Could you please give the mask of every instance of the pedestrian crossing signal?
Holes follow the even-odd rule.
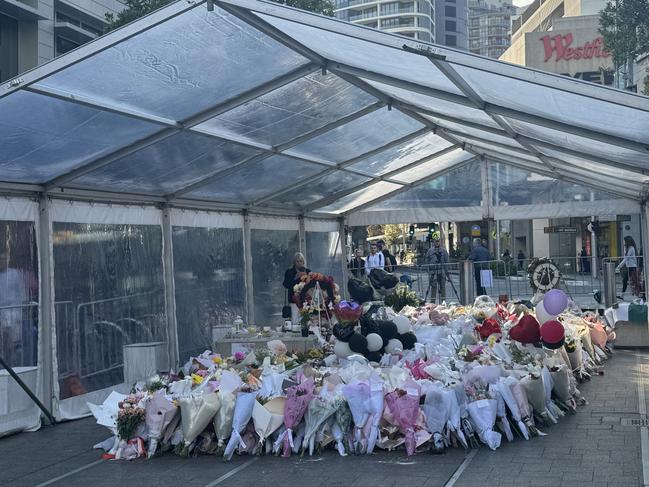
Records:
[[[409,234],[411,237],[414,236],[415,232],[415,227],[414,225],[410,225],[409,230]]]

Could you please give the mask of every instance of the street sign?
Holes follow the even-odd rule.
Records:
[[[548,234],[551,233],[577,233],[577,229],[576,227],[564,226],[554,226],[552,227],[544,227],[544,233]]]

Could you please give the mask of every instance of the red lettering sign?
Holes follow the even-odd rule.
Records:
[[[600,58],[606,58],[612,55],[604,49],[603,37],[598,37],[582,46],[572,47],[573,39],[573,33],[569,33],[564,35],[559,34],[554,36],[548,35],[544,36],[540,40],[543,44],[545,56],[544,62],[546,63],[554,56],[555,62],[573,60]]]

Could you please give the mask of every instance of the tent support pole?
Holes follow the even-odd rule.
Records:
[[[53,382],[55,373],[53,352],[54,348],[54,336],[55,319],[52,242],[51,199],[42,192],[39,199],[39,210],[38,223],[39,227],[38,240],[38,247],[40,266],[40,329],[42,336],[39,341],[40,345],[39,355],[42,366],[42,397],[45,408],[51,411],[55,400]]]
[[[306,237],[305,220],[303,215],[298,216],[299,230],[299,251],[306,256],[307,251],[306,244]]]
[[[171,210],[166,204],[163,208],[162,230],[163,246],[164,280],[165,290],[165,308],[167,323],[167,335],[170,368],[174,368],[178,366],[180,362],[175,294],[174,266],[173,259],[173,234],[171,222]]]
[[[252,260],[251,237],[251,232],[250,215],[245,209],[243,213],[244,219],[243,227],[244,247],[244,266],[245,270],[244,279],[246,292],[245,295],[246,300],[245,309],[246,323],[250,324],[254,323],[254,296],[253,281]]]
[[[339,241],[341,248],[341,263],[342,281],[340,284],[341,297],[346,298],[347,294],[347,258],[346,249],[345,226],[345,220],[344,216],[338,219],[339,227]]]

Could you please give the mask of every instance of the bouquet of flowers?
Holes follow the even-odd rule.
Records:
[[[496,421],[497,413],[497,401],[491,398],[488,393],[486,384],[476,382],[465,386],[466,394],[468,398],[467,410],[471,419],[477,430],[480,440],[493,450],[497,449],[500,445],[501,441],[501,435],[493,430]]]
[[[178,411],[177,406],[165,396],[164,390],[157,388],[150,398],[146,408],[146,423],[149,434],[149,445],[147,458],[151,458],[156,452],[159,441],[162,437],[163,433],[173,420]]]
[[[332,426],[332,433],[336,442],[336,447],[340,456],[346,456],[344,441],[347,432],[351,430],[353,420],[351,411],[347,402],[344,397],[338,396],[334,399],[335,413],[335,420]]]
[[[215,416],[220,407],[220,399],[218,395],[214,393],[206,393],[199,395],[180,398],[178,401],[180,406],[183,437],[183,442],[179,443],[177,451],[181,456],[188,456],[192,448],[192,444],[201,432],[205,429]]]
[[[242,437],[242,434],[252,417],[255,401],[258,391],[247,385],[243,385],[239,390],[237,394],[232,423],[232,430],[229,441],[224,452],[224,458],[228,461],[231,459],[235,449],[238,446],[243,449],[247,447]]]
[[[299,282],[293,288],[294,295],[293,299],[300,309],[311,309],[312,311],[323,312],[331,306],[341,301],[340,291],[332,276],[326,276],[323,274],[315,272],[311,272],[301,276]],[[319,287],[324,298],[324,302],[317,305],[317,309],[312,309],[311,303],[318,297],[314,294],[316,287]]]
[[[136,458],[126,455],[125,450],[128,444],[135,434],[139,426],[144,422],[146,415],[145,409],[138,406],[140,399],[133,396],[129,396],[120,404],[120,408],[117,417],[117,430],[120,441],[119,446],[115,454],[115,459],[126,458]],[[145,452],[140,451],[136,456],[145,455]]]
[[[367,404],[368,418],[367,426],[371,429],[370,430],[367,436],[367,454],[371,454],[373,451],[379,436],[379,424],[383,413],[385,396],[383,387],[384,383],[383,379],[377,374],[372,374],[369,380],[370,394],[369,400]]]
[[[388,406],[396,424],[405,436],[405,444],[407,455],[410,456],[414,454],[416,446],[415,427],[420,411],[419,406],[420,388],[418,384],[411,380],[405,383],[405,389],[397,389],[392,392],[388,393],[385,397],[386,406]]]
[[[289,457],[291,451],[294,447],[293,430],[300,424],[313,397],[315,385],[313,379],[308,379],[301,384],[290,387],[286,390],[287,397],[284,414],[284,424],[286,429],[278,438],[274,446],[276,451],[278,451],[283,442],[283,457]]]
[[[255,431],[259,437],[259,442],[258,447],[259,451],[268,437],[270,436],[283,425],[286,397],[275,397],[271,399],[258,396],[253,407],[252,418],[254,423]],[[271,446],[268,442],[267,446]]]
[[[313,455],[315,444],[316,433],[326,420],[336,412],[336,405],[333,401],[321,396],[316,396],[309,404],[305,417],[305,432],[302,450],[304,453],[308,444],[309,452],[309,456]]]
[[[364,428],[369,418],[369,413],[366,405],[370,400],[370,388],[368,382],[355,381],[348,384],[343,387],[343,393],[349,407],[352,417],[354,425],[354,431],[353,450],[357,453],[363,453],[367,446],[367,443],[362,434]]]

